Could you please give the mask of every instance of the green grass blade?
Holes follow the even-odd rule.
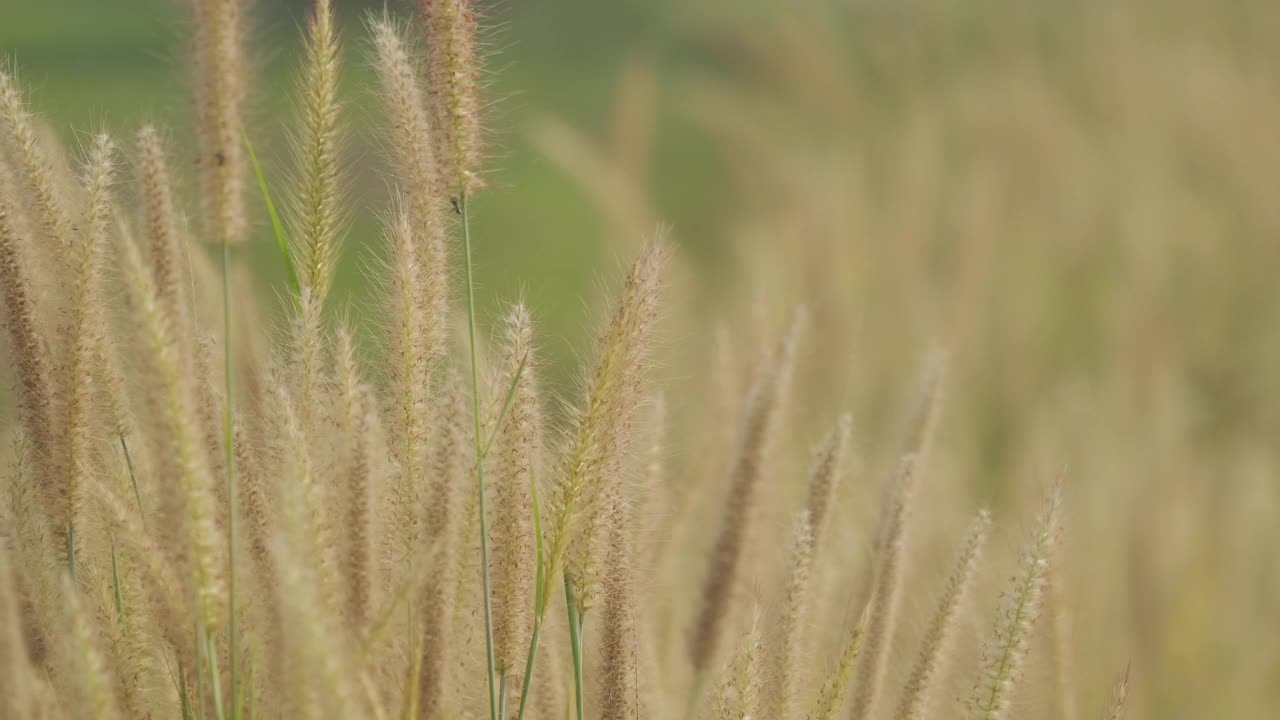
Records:
[[[140,521],[144,532],[146,529],[146,522],[134,465],[128,445],[125,437],[122,433],[119,438],[129,474],[138,509]]]
[[[564,574],[564,584],[571,642],[574,674],[574,689],[578,720],[584,720],[583,664],[582,623],[577,607],[572,581],[567,570]]]
[[[485,443],[481,452],[481,459],[486,458],[501,428],[512,403],[528,358],[527,352],[521,359],[504,398],[504,401],[488,439]]]
[[[120,624],[123,624],[123,602],[121,589],[116,547],[113,534],[110,538],[112,571],[114,594],[114,600],[117,613],[117,619]]]
[[[68,525],[67,532],[67,540],[66,545],[68,569],[71,578],[74,579],[76,574],[75,563],[75,534],[73,525]]]
[[[459,200],[458,207],[461,218],[464,253],[471,383],[476,461],[476,486],[478,501],[483,599],[484,610],[489,711],[490,720],[498,719],[493,631],[491,582],[489,565],[487,511],[484,472],[484,449],[482,445],[480,388],[476,342],[476,316],[474,283],[468,205],[468,199],[464,192]]]
[[[220,675],[217,662],[216,649],[213,645],[212,633],[206,631],[204,635],[205,651],[210,678],[210,691],[212,695],[216,720],[225,720]]]
[[[180,658],[178,660],[178,677],[177,682],[179,694],[180,705],[182,720],[193,720],[193,716],[190,701],[188,696],[185,669]]]
[[[271,221],[274,234],[286,268],[291,295],[295,310],[301,311],[300,297],[301,293],[300,283],[282,224],[272,199],[266,179],[258,160],[252,144],[246,132],[242,129],[241,134],[257,179]]]
[[[531,467],[530,479],[531,502],[534,519],[535,549],[536,547],[535,608],[534,625],[532,633],[517,715],[517,720],[523,720],[525,714],[538,647],[546,602],[546,583],[544,561],[544,551],[540,511],[535,478]]]

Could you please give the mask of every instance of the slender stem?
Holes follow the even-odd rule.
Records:
[[[146,528],[145,514],[143,511],[143,507],[133,461],[124,435],[120,433],[119,438],[128,469],[133,490],[138,508],[140,521],[144,532]]]
[[[530,645],[522,687],[517,720],[523,720],[526,709],[542,626],[547,606],[547,598],[550,586],[547,582],[547,569],[545,564],[540,506],[538,499],[536,476],[532,461],[530,461],[530,488],[531,510],[533,517],[535,541],[535,613]]]
[[[202,640],[204,634],[197,621],[193,626],[195,645],[196,643],[195,653],[196,667],[194,668],[196,680],[196,713],[199,720],[207,720],[208,716],[207,707],[207,698],[205,690],[205,665],[207,648]]]
[[[67,533],[67,541],[66,545],[68,568],[70,577],[74,580],[76,574],[75,569],[75,536],[73,524],[68,524]]]
[[[569,574],[565,571],[564,580],[574,672],[575,699],[577,711],[577,720],[584,720],[583,668],[582,647],[582,621],[578,611],[572,581]]]
[[[508,676],[505,671],[500,674],[499,689],[499,712],[498,716],[499,720],[504,720],[506,713],[506,706],[507,696],[506,689]]]
[[[117,622],[123,626],[123,602],[119,569],[113,533],[110,537],[112,571],[115,607],[117,612]]]
[[[224,462],[226,474],[225,480],[227,497],[227,538],[229,605],[228,631],[229,639],[229,691],[232,698],[236,698],[238,687],[238,660],[237,617],[235,575],[235,547],[234,538],[236,482],[232,424],[233,410],[233,390],[232,335],[230,289],[230,244],[223,242],[222,247],[222,275],[224,330],[224,365],[226,398],[224,403],[223,426]],[[239,703],[233,705],[233,720],[238,720]]]
[[[178,679],[177,683],[179,692],[180,706],[182,720],[192,720],[193,716],[189,701],[185,671],[181,658],[179,657],[177,662],[178,666]]]
[[[210,689],[212,696],[216,720],[225,720],[221,688],[220,675],[217,664],[216,649],[213,642],[212,633],[207,630],[203,633],[206,651],[206,657],[210,674]]]
[[[542,625],[542,613],[538,612],[535,616],[532,634],[522,686],[519,706],[516,720],[523,720],[525,714],[538,647]]]
[[[472,258],[467,195],[463,192],[459,202],[464,250],[468,324],[472,390],[476,470],[480,532],[481,562],[484,604],[489,702],[491,720],[499,720],[495,683],[495,664],[490,573],[488,554],[487,512],[484,473],[484,451],[482,436],[480,406],[480,392],[476,343],[476,320]]]

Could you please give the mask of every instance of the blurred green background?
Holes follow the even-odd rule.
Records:
[[[480,3],[489,50],[487,99],[494,103],[488,125],[491,131],[490,189],[474,203],[477,271],[482,303],[490,318],[496,302],[522,296],[537,310],[550,355],[563,360],[589,322],[586,301],[596,294],[598,278],[625,260],[604,238],[596,212],[578,188],[531,143],[530,129],[548,117],[560,118],[589,135],[606,134],[613,120],[614,89],[628,61],[652,57],[658,67],[694,57],[697,49],[676,28],[679,21],[661,2],[560,0],[556,2]],[[166,126],[174,148],[188,147],[191,109],[186,51],[186,3],[174,0],[44,0],[37,2],[5,2],[0,14],[0,53],[13,60],[47,123],[66,138],[100,126],[126,138],[144,121]],[[378,218],[387,196],[376,129],[380,120],[364,17],[385,7],[381,0],[341,0],[335,4],[342,15],[350,148],[354,179],[351,189],[356,209],[335,291],[339,308],[346,304],[358,319],[373,298],[363,277],[381,242]],[[249,129],[269,180],[281,186],[288,161],[281,121],[289,115],[300,33],[309,4],[302,0],[264,0],[249,4],[254,76]],[[707,235],[698,229],[709,220],[700,209],[715,186],[711,151],[693,132],[678,125],[656,138],[653,193],[668,219],[690,239]],[[256,241],[252,251],[271,307],[278,307],[283,278],[263,204],[256,190],[249,200]],[[389,11],[412,18],[411,2],[390,2]],[[182,188],[190,194],[195,180],[188,170]]]

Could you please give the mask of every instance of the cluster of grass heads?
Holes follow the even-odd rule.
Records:
[[[421,0],[412,19],[369,16],[362,48],[379,78],[376,97],[347,93],[339,81],[346,56],[330,0],[317,0],[308,20],[290,129],[290,176],[272,183],[260,171],[243,117],[249,90],[241,1],[192,1],[198,208],[189,218],[164,132],[145,126],[127,141],[94,132],[73,158],[38,123],[12,71],[0,72],[0,298],[15,392],[0,550],[0,706],[5,717],[359,718],[765,718],[785,720],[1124,716],[1133,654],[1136,674],[1164,672],[1163,660],[1119,635],[1081,672],[1083,636],[1099,637],[1062,560],[1074,536],[1064,519],[1073,502],[1106,503],[1076,469],[1023,469],[1033,508],[976,508],[956,457],[935,436],[967,420],[943,401],[970,392],[973,360],[925,351],[912,394],[882,432],[855,426],[861,409],[833,390],[855,320],[843,295],[866,257],[833,239],[849,232],[841,189],[871,181],[818,155],[848,148],[844,129],[795,130],[781,113],[754,113],[743,89],[705,80],[690,103],[694,116],[748,150],[746,235],[748,288],[719,323],[683,274],[686,262],[622,167],[591,189],[624,237],[647,234],[607,306],[577,389],[556,405],[543,388],[535,309],[513,303],[489,338],[476,318],[470,203],[485,187],[481,55],[475,12],[469,0]],[[377,106],[387,181],[383,262],[370,269],[380,328],[349,328],[326,302],[350,219],[347,102]],[[761,64],[798,102],[842,108],[818,28],[788,25]],[[251,215],[267,215],[288,274],[283,327],[265,330],[237,251],[248,239]],[[572,168],[584,147],[567,127],[547,126],[539,137]],[[892,181],[928,187],[931,153]],[[1018,214],[992,216],[981,192],[969,221],[981,229]],[[949,283],[958,299],[980,298],[983,284],[965,274]],[[787,286],[790,255],[806,268],[805,293]],[[936,138],[923,118],[901,155]],[[664,382],[658,359],[682,353],[670,365],[694,370]],[[881,264],[888,271],[909,266],[910,246]],[[1163,524],[1154,527],[1133,545],[1169,538]],[[672,353],[661,340],[677,333],[689,340]],[[882,439],[883,451],[859,449],[862,436]],[[943,118],[965,114],[933,97]],[[795,462],[812,445],[808,470]]]

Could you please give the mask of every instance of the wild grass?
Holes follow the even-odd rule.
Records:
[[[568,126],[545,124],[538,136],[588,187],[620,235],[630,262],[600,295],[598,329],[572,389],[555,391],[534,304],[510,303],[490,333],[477,308],[473,248],[493,240],[473,233],[474,199],[499,172],[485,166],[484,32],[470,0],[424,0],[403,20],[385,11],[342,29],[331,0],[315,0],[304,28],[294,109],[277,121],[288,130],[289,173],[268,179],[253,150],[244,1],[192,2],[193,132],[141,126],[123,143],[100,129],[69,149],[43,128],[14,69],[0,69],[0,298],[13,391],[0,537],[0,715],[17,718],[375,718],[829,720],[1180,717],[1155,697],[1188,667],[1212,592],[1181,601],[1166,563],[1201,571],[1219,556],[1257,573],[1257,596],[1267,597],[1275,573],[1201,517],[1265,538],[1272,464],[1242,436],[1229,453],[1184,428],[1194,419],[1181,382],[1162,380],[1156,467],[1233,468],[1258,502],[1205,494],[1184,477],[1170,490],[1129,476],[1141,464],[1118,448],[1149,419],[1119,385],[1100,416],[1059,397],[1027,399],[1026,364],[1053,363],[1007,337],[1054,314],[1028,301],[1026,267],[1053,279],[1069,251],[999,257],[982,243],[1053,224],[1009,204],[1018,189],[1079,231],[1082,196],[1015,187],[991,167],[1024,167],[1015,153],[994,151],[947,204],[963,246],[935,259],[912,200],[939,191],[938,148],[975,129],[969,96],[929,95],[908,57],[900,82],[915,125],[888,130],[842,96],[834,31],[790,19],[764,49],[739,36],[767,91],[706,78],[690,84],[689,115],[721,133],[742,162],[733,289],[704,290],[679,228],[649,227],[656,206],[633,183],[646,172],[654,70],[630,70],[616,158],[596,157]],[[330,295],[355,214],[376,214],[384,225],[381,260],[369,267],[374,326],[352,325]],[[239,291],[250,236],[269,234],[288,273],[278,328],[263,333],[255,295]],[[387,193],[374,208],[352,200],[352,107],[373,108]],[[1047,99],[1007,94],[1010,104],[1049,116],[1033,131],[1065,165],[1073,135]],[[188,210],[172,134],[195,136],[200,204]],[[824,126],[830,114],[858,120],[889,149],[870,148],[863,166],[847,128]],[[365,94],[341,84],[348,57],[373,65],[378,86]],[[1230,717],[1263,707],[1268,693],[1247,688],[1222,701]],[[929,312],[969,324],[902,340]],[[887,315],[859,335],[855,298],[898,299],[864,310]],[[961,81],[1033,93],[997,71]],[[1126,519],[1127,544],[1097,545],[1115,517]],[[902,244],[888,249],[855,234],[875,228],[893,233]],[[850,217],[851,187],[881,227]],[[1158,345],[1180,349],[1138,315],[1133,323]],[[1259,678],[1280,656],[1258,638]],[[1036,431],[1004,437],[1005,412]],[[873,65],[896,50],[859,44]],[[947,302],[991,308],[968,316]],[[983,373],[975,356],[1005,363]],[[922,358],[913,391],[905,371]],[[885,294],[849,289],[853,278]],[[1101,586],[1079,570],[1098,566]]]

